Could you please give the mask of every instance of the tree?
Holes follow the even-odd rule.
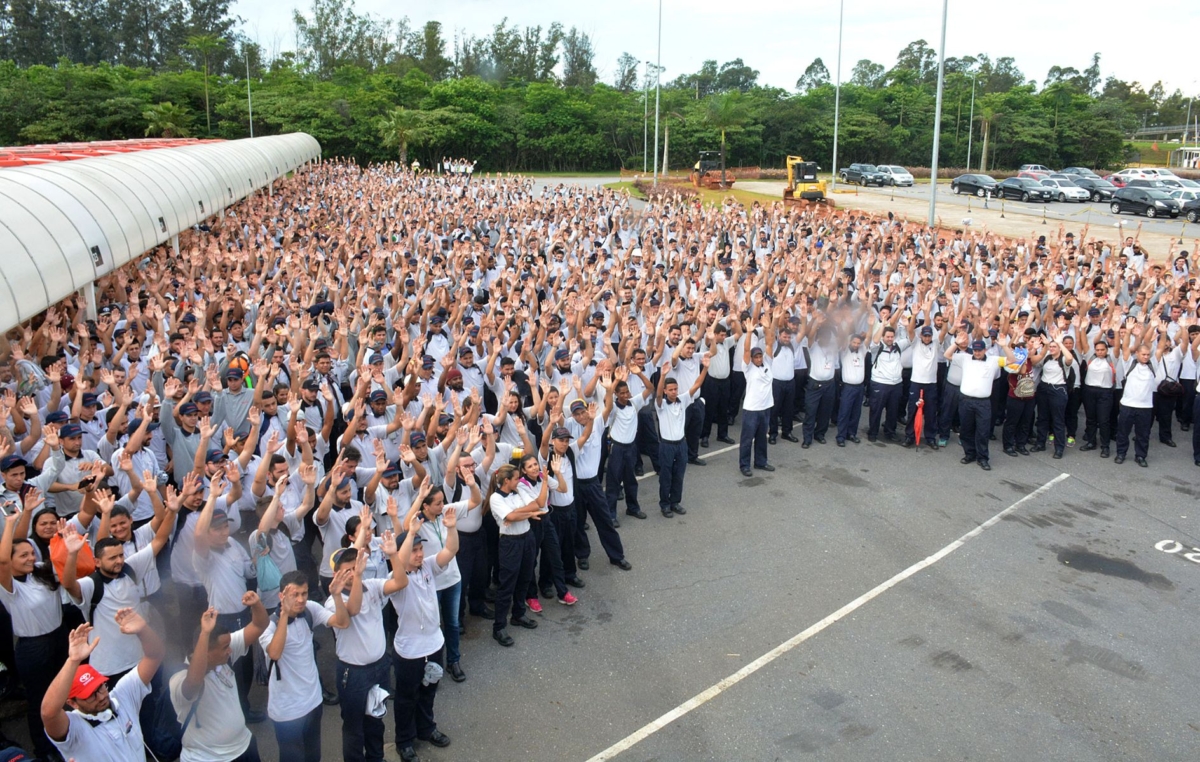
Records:
[[[203,61],[204,73],[204,94],[206,117],[206,135],[212,135],[211,113],[209,93],[209,64],[210,58],[214,53],[222,48],[224,41],[211,35],[196,35],[188,38],[186,47],[200,55]]]
[[[741,131],[749,116],[741,91],[734,90],[715,95],[710,97],[705,106],[704,121],[711,127],[720,131],[721,137],[721,181],[723,187],[726,182],[725,170],[726,146],[726,136],[728,132]]]
[[[936,53],[923,38],[910,43],[898,53],[894,70],[907,70],[915,73],[918,80],[926,83],[931,79],[931,75],[936,75],[937,61]]]
[[[434,21],[428,21],[422,28],[421,32],[413,34],[408,44],[408,51],[419,69],[435,81],[444,80],[449,74],[454,63],[445,56],[446,44],[442,36],[442,30],[440,22]]]
[[[819,56],[807,67],[803,74],[796,82],[796,89],[802,93],[806,93],[830,82],[830,75],[828,70]]]
[[[402,108],[396,108],[380,119],[378,126],[379,133],[383,146],[391,148],[397,148],[399,152],[399,161],[402,166],[407,166],[408,148],[410,144],[417,145],[423,143],[427,136],[425,120],[422,113],[414,110]]]
[[[982,149],[980,161],[980,172],[988,171],[989,148],[992,128],[996,125],[1002,115],[1000,102],[996,96],[990,95],[980,99],[977,105],[977,118],[982,122]]]
[[[738,90],[744,93],[756,86],[759,72],[744,64],[740,57],[722,65],[717,75],[715,86],[718,92],[723,92],[731,90]]]
[[[639,61],[626,51],[618,58],[614,84],[615,88],[624,93],[631,93],[637,87]]]
[[[563,86],[589,88],[594,85],[597,79],[597,74],[594,64],[594,51],[590,38],[587,34],[572,27],[562,40],[563,62]]]
[[[882,86],[886,71],[884,66],[873,62],[868,59],[862,59],[857,62],[852,71],[850,79],[851,84],[874,89]]]
[[[148,123],[145,133],[146,137],[153,136],[165,138],[188,137],[190,133],[189,126],[191,122],[190,114],[186,110],[167,101],[153,106],[142,112]]]
[[[1082,76],[1081,89],[1085,93],[1094,97],[1101,82],[1100,63],[1100,53],[1098,52],[1093,55],[1091,65],[1083,71]]]

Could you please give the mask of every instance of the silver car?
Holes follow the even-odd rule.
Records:
[[[913,186],[914,182],[914,178],[905,168],[895,165],[878,165],[877,169],[887,177],[887,183],[894,186],[907,187]]]
[[[1069,201],[1078,202],[1085,202],[1090,199],[1090,195],[1089,191],[1076,185],[1069,180],[1048,178],[1040,181],[1042,185],[1046,186],[1051,189],[1054,194],[1054,198],[1061,202]]]

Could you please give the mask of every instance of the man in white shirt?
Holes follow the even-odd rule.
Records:
[[[854,334],[850,338],[847,348],[842,351],[840,358],[842,383],[838,415],[838,426],[836,438],[837,446],[844,447],[847,440],[856,444],[860,442],[857,432],[860,423],[863,397],[867,355],[861,334]]]
[[[964,450],[963,465],[975,462],[985,471],[991,470],[989,455],[989,442],[992,432],[992,407],[990,398],[994,381],[1001,374],[1001,364],[999,359],[988,355],[986,342],[977,339],[970,344],[970,353],[965,352],[967,335],[964,331],[959,336],[957,342],[949,347],[944,355],[959,372],[961,397],[959,406],[960,424],[960,442]],[[1015,361],[1006,337],[1000,340],[1007,363]]]
[[[623,367],[616,370],[615,375],[605,374],[600,382],[606,392],[604,419],[610,438],[610,449],[607,461],[605,487],[608,512],[616,519],[616,506],[619,494],[624,491],[627,515],[642,519],[647,518],[638,501],[638,486],[635,468],[638,455],[638,437],[639,411],[644,407],[652,392],[648,379],[639,371],[640,379],[644,388],[640,395],[634,396],[628,383],[629,367]]]
[[[907,408],[905,448],[921,444],[915,441],[915,420],[918,403],[923,399],[922,414],[924,418],[924,438],[931,449],[937,450],[938,387],[937,382],[938,367],[940,340],[936,341],[934,328],[930,325],[924,325],[919,330],[919,341],[911,347],[912,361],[912,373],[909,388]]]
[[[139,639],[142,655],[134,670],[128,672],[109,690],[107,677],[90,664],[84,664],[98,645],[98,640],[90,639],[92,625],[82,624],[68,635],[68,658],[47,690],[41,705],[41,714],[47,735],[64,758],[92,762],[141,762],[146,758],[139,715],[143,700],[151,693],[151,682],[160,665],[165,652],[162,641],[133,608],[118,610],[114,618],[116,628],[122,635]]]
[[[700,447],[708,447],[713,424],[717,427],[717,441],[727,444],[733,444],[733,440],[728,436],[728,426],[730,418],[731,390],[731,372],[730,349],[736,345],[736,339],[730,336],[727,327],[719,322],[712,326],[705,344],[705,352],[710,358],[708,373],[701,391],[705,399],[705,418],[702,429],[700,441]]]
[[[1124,391],[1120,399],[1114,463],[1119,464],[1125,462],[1131,431],[1134,436],[1135,460],[1139,466],[1146,467],[1150,432],[1154,418],[1153,400],[1157,381],[1156,373],[1152,365],[1154,328],[1147,324],[1142,326],[1141,335],[1135,339],[1131,332],[1121,360],[1124,371]]]
[[[242,712],[232,665],[249,654],[250,645],[256,641],[268,624],[268,614],[257,593],[250,591],[243,594],[242,603],[252,611],[252,620],[243,628],[231,633],[218,623],[218,614],[215,608],[209,608],[201,618],[187,667],[169,679],[169,694],[183,730],[181,762],[208,762],[217,758],[234,762],[260,762],[256,740],[247,726]]]
[[[701,357],[701,372],[687,392],[680,395],[678,380],[668,375],[671,366],[667,364],[662,367],[656,392],[656,413],[658,417],[660,449],[659,493],[660,511],[665,518],[672,518],[675,513],[682,515],[687,511],[681,506],[683,483],[687,462],[687,448],[685,434],[688,405],[703,384],[711,362],[709,354]]]
[[[870,386],[870,406],[868,432],[868,441],[875,442],[878,438],[881,420],[886,410],[886,418],[883,422],[884,436],[888,441],[896,441],[897,420],[902,396],[902,352],[908,345],[907,339],[897,339],[894,325],[881,326],[879,338],[871,347],[873,356]]]
[[[765,364],[763,348],[752,346],[754,331],[745,331],[745,342],[742,355],[744,364],[745,394],[742,405],[743,415],[739,449],[739,465],[742,475],[748,478],[752,476],[751,465],[751,447],[754,451],[754,468],[770,472],[776,470],[767,460],[767,440],[770,414],[773,408],[773,381],[770,367]],[[770,347],[771,331],[769,325],[765,338],[766,345]]]
[[[778,341],[774,349],[771,366],[774,405],[768,435],[769,444],[775,444],[777,435],[782,428],[782,438],[791,442],[799,442],[793,433],[795,406],[795,354],[803,351],[793,344],[793,334],[789,326],[780,327]]]

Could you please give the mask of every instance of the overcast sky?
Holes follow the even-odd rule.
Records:
[[[947,55],[1013,56],[1024,75],[1041,83],[1052,64],[1086,69],[1094,52],[1101,52],[1101,75],[1141,82],[1146,88],[1161,79],[1169,94],[1175,87],[1200,96],[1200,70],[1188,44],[1170,30],[1196,29],[1200,22],[1200,3],[1190,0],[1166,4],[1156,29],[1131,32],[1122,22],[1130,15],[1130,3],[1113,0],[1006,0],[983,2],[951,1],[947,37]],[[833,0],[747,0],[663,0],[662,62],[665,79],[696,71],[707,57],[722,63],[738,57],[760,72],[760,83],[790,89],[814,57],[821,57],[833,75],[837,54],[838,4]],[[533,0],[415,0],[399,3],[382,0],[356,0],[356,10],[386,17],[407,16],[415,27],[433,18],[448,28],[483,36],[506,15],[511,24],[547,26],[554,21],[579,28],[592,36],[600,78],[611,83],[617,57],[625,50],[640,59],[654,61],[658,4],[652,0],[614,0],[555,3]],[[921,37],[937,50],[942,6],[937,0],[845,0],[842,76],[847,79],[855,62],[865,57],[890,68],[901,48]],[[306,9],[308,0],[235,0],[232,11],[246,20],[245,32],[271,52],[295,48],[291,7]]]

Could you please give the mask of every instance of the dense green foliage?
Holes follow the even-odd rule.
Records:
[[[0,145],[135,137],[164,134],[237,138],[249,135],[246,75],[253,91],[254,134],[307,131],[320,141],[326,153],[368,161],[398,158],[401,148],[428,167],[442,156],[471,156],[486,170],[606,170],[643,167],[643,95],[648,69],[626,53],[618,61],[610,84],[599,82],[590,38],[572,27],[516,28],[502,20],[487,37],[458,36],[450,50],[437,21],[412,29],[407,19],[397,22],[356,14],[351,0],[315,0],[306,14],[296,13],[298,49],[268,56],[239,35],[224,0],[5,0],[0,3]],[[1181,124],[1188,104],[1184,94],[1100,76],[1099,55],[1086,70],[1053,66],[1042,84],[1028,80],[1011,59],[980,56],[947,60],[941,151],[943,165],[966,166],[969,135],[972,166],[1003,168],[1022,164],[1112,166],[1123,160],[1123,136],[1142,123]],[[832,154],[834,91],[827,66],[818,58],[797,76],[796,91],[760,86],[757,72],[739,58],[721,65],[709,60],[699,71],[662,84],[662,112],[671,119],[670,160],[674,168],[690,166],[699,150],[721,148],[721,121],[713,119],[714,100],[737,90],[740,118],[725,131],[727,165],[782,166],[785,155],[799,153],[828,165]],[[892,67],[865,60],[857,63],[842,87],[839,165],[857,161],[927,166],[932,142],[936,54],[923,40],[901,49]],[[386,127],[398,107],[407,117],[404,142]],[[974,119],[970,118],[973,83],[975,90]]]

